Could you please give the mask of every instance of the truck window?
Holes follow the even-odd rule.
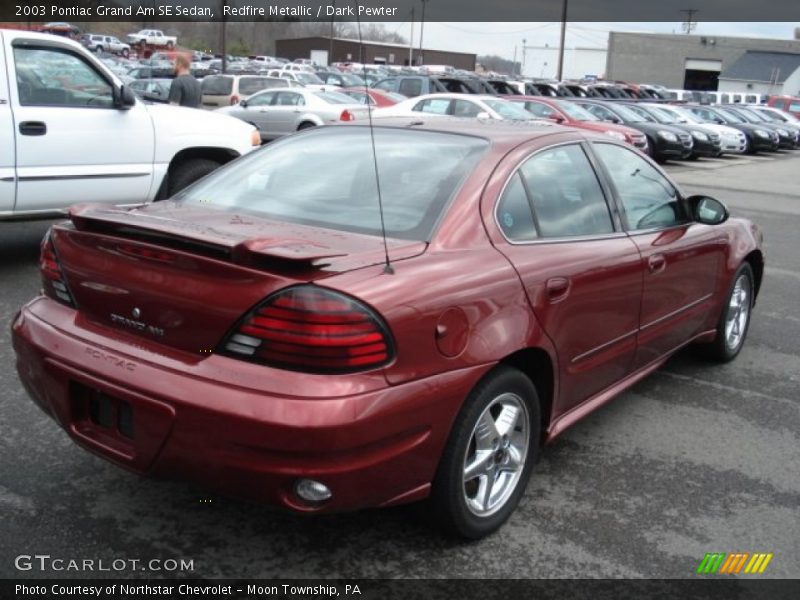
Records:
[[[51,106],[109,108],[113,106],[113,98],[112,85],[98,72],[81,58],[68,51],[52,48],[16,47],[14,51],[19,104],[25,106]]]

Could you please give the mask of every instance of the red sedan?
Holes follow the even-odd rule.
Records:
[[[367,104],[367,95],[370,99],[369,104],[379,108],[392,106],[408,98],[397,93],[380,90],[374,88],[356,87],[350,88],[343,88],[339,91],[357,100],[363,104]]]
[[[624,141],[642,151],[648,154],[648,144],[646,136],[639,131],[626,126],[602,121],[585,109],[572,102],[533,96],[511,96],[504,98],[521,105],[536,117],[549,119],[561,124],[603,134]]]
[[[429,498],[442,526],[472,539],[493,532],[510,516],[524,491],[541,446],[659,367],[673,352],[690,343],[702,343],[718,361],[732,360],[742,349],[764,269],[760,230],[748,220],[730,218],[723,204],[707,196],[687,196],[649,159],[613,138],[547,125],[418,119],[374,128],[374,148],[368,126],[331,126],[294,135],[232,162],[170,200],[139,208],[74,207],[67,222],[53,226],[43,240],[40,265],[44,290],[13,319],[13,339],[19,376],[31,398],[81,446],[135,473],[192,480],[221,491],[309,513],[394,505]]]

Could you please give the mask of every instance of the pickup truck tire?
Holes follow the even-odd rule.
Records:
[[[221,164],[213,160],[200,158],[193,158],[179,164],[170,172],[167,189],[169,198],[173,195],[219,167]]]
[[[125,58],[128,58],[130,51],[126,48],[121,51],[121,55]]]
[[[102,54],[104,50],[103,46],[99,45],[97,47],[96,45],[95,52],[98,54]]]
[[[172,50],[174,46],[174,44],[172,41],[168,41],[166,45],[167,49]]]

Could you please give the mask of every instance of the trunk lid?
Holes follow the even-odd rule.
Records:
[[[71,209],[71,223],[53,227],[52,236],[63,274],[80,313],[88,320],[178,349],[201,354],[211,352],[244,314],[276,290],[295,284],[311,282],[351,270],[383,263],[384,259],[383,241],[378,237],[293,224],[197,206],[181,206],[169,201],[142,208],[129,210],[91,204]],[[390,259],[396,261],[422,254],[427,246],[423,241],[388,240]]]

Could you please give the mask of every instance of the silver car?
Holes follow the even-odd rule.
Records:
[[[338,92],[293,88],[283,88],[259,92],[242,101],[238,105],[220,108],[216,111],[236,117],[257,127],[263,140],[272,140],[309,127],[367,118],[369,108]]]

